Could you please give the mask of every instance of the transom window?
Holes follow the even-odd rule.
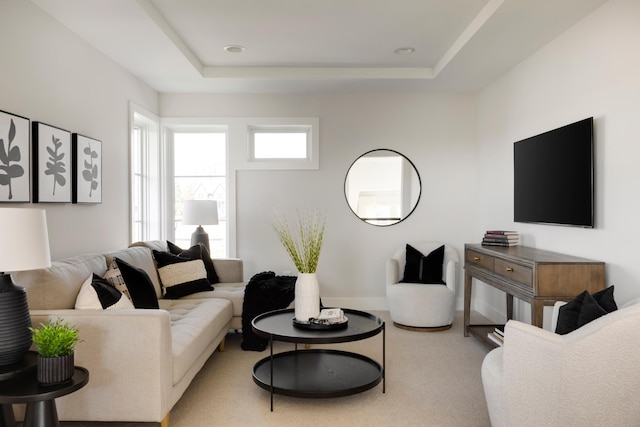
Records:
[[[294,159],[298,159],[307,161],[310,160],[310,130],[305,128],[262,128],[250,127],[250,155],[253,160]]]

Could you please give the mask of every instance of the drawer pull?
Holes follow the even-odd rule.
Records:
[[[473,260],[477,262],[478,261],[480,261],[480,257],[475,256],[474,255]]]
[[[505,271],[509,272],[513,272],[513,268],[509,267],[505,267]]]

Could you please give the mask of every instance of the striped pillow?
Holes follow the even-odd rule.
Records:
[[[201,258],[192,259],[164,252],[153,250],[157,265],[159,277],[162,285],[164,298],[169,299],[177,299],[194,293],[214,290],[207,278],[207,273],[204,263]]]

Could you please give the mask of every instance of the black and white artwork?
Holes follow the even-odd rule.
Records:
[[[30,152],[29,148],[30,134],[30,120],[4,111],[0,111],[0,202],[30,203]]]
[[[101,141],[97,140],[75,133],[72,136],[73,164],[73,171],[72,175],[73,183],[72,189],[73,199],[73,203],[101,203],[102,187],[102,160]]]
[[[33,140],[33,202],[71,203],[72,194],[71,167],[71,132],[39,122],[33,122],[32,126]]]

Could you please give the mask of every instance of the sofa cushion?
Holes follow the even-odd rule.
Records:
[[[83,284],[76,300],[75,308],[78,309],[133,309],[134,307],[129,299],[114,287],[109,284],[106,280],[93,273]]]
[[[104,255],[98,254],[87,254],[56,261],[48,268],[11,273],[16,285],[26,288],[29,309],[32,310],[73,309],[80,289],[87,278],[93,273],[103,276],[107,269]]]
[[[153,285],[148,275],[143,269],[135,267],[128,263],[116,257],[116,262],[121,272],[133,304],[135,308],[144,309],[159,309],[158,300]]]
[[[194,362],[207,348],[211,344],[211,340],[222,330],[228,327],[233,316],[231,302],[223,299],[212,298],[210,299],[197,299],[159,300],[160,307],[169,312],[171,319],[171,330],[173,361],[173,380],[174,384],[178,383],[192,366]]]
[[[187,299],[219,298],[220,298],[229,300],[232,304],[234,317],[241,317],[246,284],[243,282],[233,282],[229,283],[225,282],[221,282],[216,285],[214,290],[205,292],[199,292],[182,298]]]

